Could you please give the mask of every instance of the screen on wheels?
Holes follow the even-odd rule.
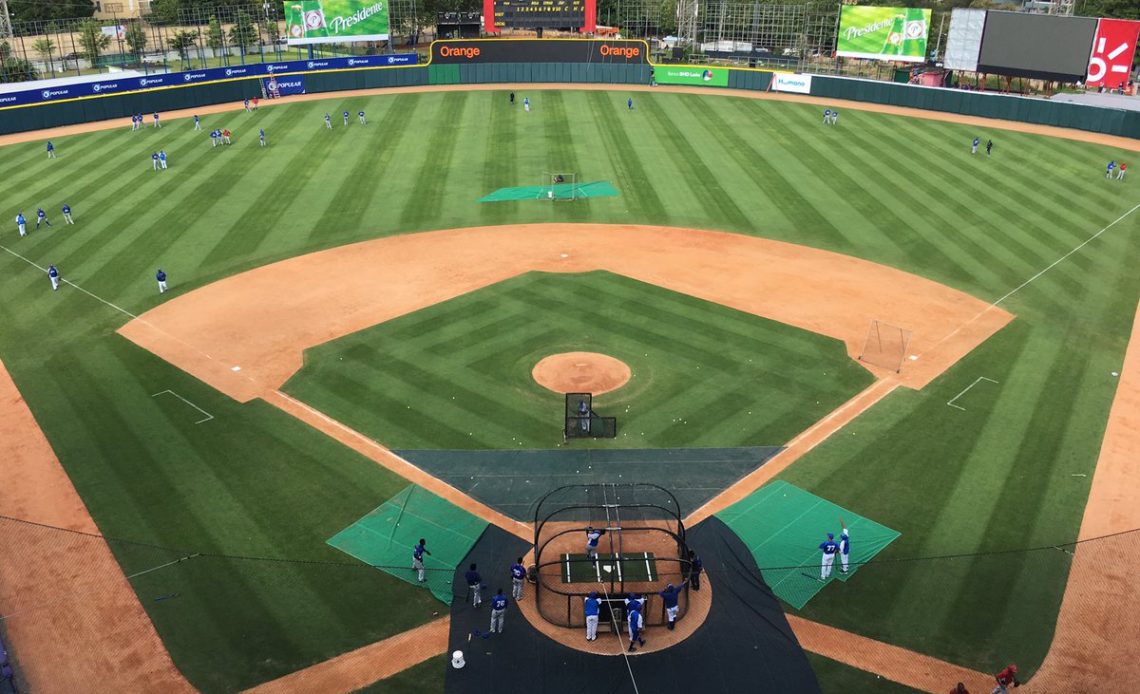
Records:
[[[978,72],[1072,82],[1084,79],[1088,66],[1097,20],[1092,18],[1068,17],[994,11],[988,11],[986,19],[978,65]]]

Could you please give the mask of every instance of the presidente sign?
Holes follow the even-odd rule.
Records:
[[[698,66],[682,66],[656,65],[654,69],[654,79],[658,84],[691,85],[723,87],[728,87],[729,70],[724,68],[709,68]]]
[[[400,54],[261,63],[120,78],[76,84],[65,84],[48,88],[0,93],[0,107],[29,105],[83,97],[101,96],[118,93],[135,92],[158,88],[201,84],[215,81],[291,73],[300,73],[330,70],[389,67],[417,64],[418,56],[413,54]]]
[[[431,62],[437,64],[512,63],[561,63],[648,64],[648,46],[643,40],[540,39],[484,39],[434,41],[431,47]]]
[[[286,37],[288,45],[302,45],[318,43],[340,43],[388,40],[390,31],[389,6],[387,0],[284,0],[284,14],[286,18]]]
[[[841,10],[840,26],[837,44],[837,56],[895,61],[925,62],[927,53],[927,41],[931,16],[931,9],[844,5]]]

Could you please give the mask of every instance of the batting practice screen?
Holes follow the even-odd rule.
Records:
[[[977,69],[979,72],[1067,82],[1075,82],[1085,79],[1097,25],[1097,19],[994,11],[988,11],[986,17]]]

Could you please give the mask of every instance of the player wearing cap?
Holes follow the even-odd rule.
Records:
[[[1021,683],[1016,676],[1018,670],[1016,664],[1011,664],[995,675],[997,685],[990,694],[1008,694],[1008,688],[1011,684],[1014,687],[1019,687]]]
[[[835,542],[833,533],[827,533],[827,540],[818,546],[822,553],[821,566],[821,572],[820,581],[825,580],[830,576],[834,559],[839,550],[839,545]]]
[[[481,576],[478,572],[475,563],[471,563],[467,572],[465,572],[465,579],[468,585],[470,594],[472,594],[473,606],[477,608],[481,603],[481,589],[482,581]]]
[[[596,560],[598,543],[601,536],[605,533],[605,529],[596,529],[589,525],[586,531],[587,537],[586,550],[587,558],[591,560]]]
[[[417,571],[417,580],[422,583],[426,581],[425,567],[423,561],[423,556],[426,552],[430,557],[431,552],[426,549],[426,540],[421,538],[413,550],[413,570]]]
[[[684,586],[683,582],[680,588],[678,588],[669,583],[664,590],[659,593],[662,598],[665,609],[667,621],[667,629],[674,630],[676,621],[678,614],[678,599],[680,591]]]
[[[526,575],[526,570],[522,563],[522,559],[520,556],[510,568],[510,572],[512,583],[512,596],[515,601],[521,600],[523,596],[523,588]]]
[[[597,630],[599,618],[599,604],[596,592],[591,592],[585,600],[584,610],[586,625],[586,641],[594,641],[597,637]]]

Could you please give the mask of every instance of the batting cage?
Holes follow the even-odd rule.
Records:
[[[564,439],[583,438],[616,438],[617,430],[616,417],[608,417],[598,416],[592,408],[592,393],[567,393],[565,397],[564,424]]]
[[[671,492],[657,485],[640,483],[564,485],[539,499],[535,514],[536,603],[544,619],[553,624],[569,627],[585,625],[584,598],[594,591],[601,602],[601,624],[625,623],[624,600],[631,592],[644,596],[643,618],[648,626],[665,624],[665,608],[658,593],[668,585],[681,586],[688,572],[688,550],[679,505]],[[688,585],[680,592],[678,620],[683,619],[688,607]]]

